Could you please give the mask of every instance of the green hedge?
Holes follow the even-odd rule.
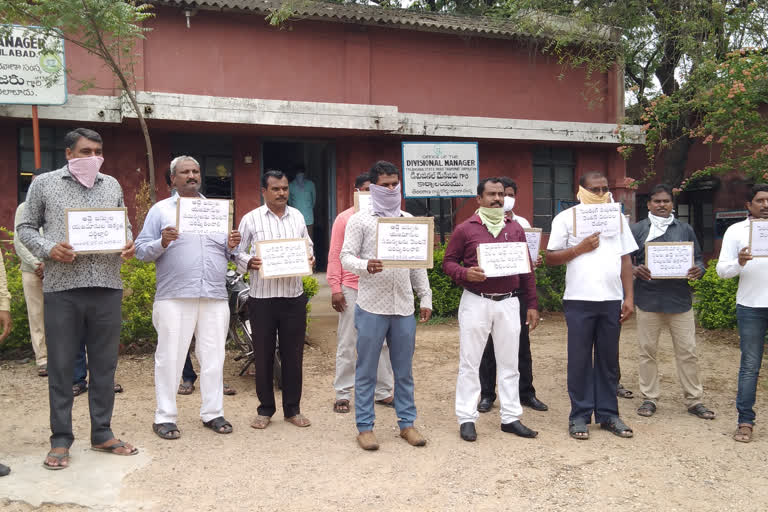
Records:
[[[13,252],[0,250],[6,271],[8,289],[11,295],[11,307],[12,329],[10,335],[0,346],[0,350],[5,351],[17,350],[22,348],[31,350],[30,334],[28,320],[26,304],[23,291],[22,277],[22,273],[20,269],[20,258]],[[12,239],[13,233],[4,228],[0,227],[0,235],[4,238],[8,237]]]
[[[537,294],[540,310],[553,312],[563,310],[563,296],[565,289],[566,264],[552,267],[543,264],[535,269],[536,280],[537,284]],[[546,259],[545,250],[540,252],[543,259]]]
[[[696,281],[689,281],[695,292],[693,308],[700,326],[706,329],[732,329],[737,325],[736,315],[736,297],[738,285],[738,278],[728,279],[721,279],[716,272],[717,260],[710,260],[706,271],[702,278]]]

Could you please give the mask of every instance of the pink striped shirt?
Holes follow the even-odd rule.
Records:
[[[340,254],[344,241],[344,237],[345,231],[348,221],[355,212],[353,207],[344,211],[338,215],[333,224],[330,242],[326,278],[332,293],[338,293],[342,292],[342,285],[354,289],[358,289],[358,276],[355,274],[343,269],[340,258]]]

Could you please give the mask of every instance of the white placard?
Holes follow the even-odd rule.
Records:
[[[179,197],[177,204],[177,229],[179,233],[183,233],[203,235],[216,234],[228,234],[232,229],[233,204],[231,200]]]
[[[354,204],[355,212],[362,210],[366,210],[370,209],[371,203],[371,199],[370,192],[358,191],[354,191]]]
[[[413,198],[440,197],[444,198],[457,197],[475,197],[479,180],[478,151],[478,143],[434,142],[402,142],[403,185],[404,197]]]
[[[650,242],[645,244],[645,263],[650,271],[652,279],[686,279],[688,272],[694,265],[694,242]]]
[[[592,205],[580,204],[572,207],[574,219],[573,233],[575,237],[580,238],[586,237],[598,232],[602,235],[607,236],[614,236],[618,234],[622,231],[623,224],[622,222],[621,203],[605,203]]]
[[[63,39],[59,37],[43,37],[40,29],[15,25],[10,27],[6,25],[0,28],[0,104],[61,105],[67,102],[67,94]]]
[[[434,226],[434,217],[401,217],[399,218],[379,218],[377,225],[377,259],[382,260],[385,267],[432,268],[433,264]]]
[[[125,207],[114,209],[65,209],[66,218],[67,240],[77,254],[110,253],[120,252],[127,244],[127,215]]]
[[[523,242],[502,242],[498,243],[487,243],[477,245],[477,251],[478,265],[482,268],[486,277],[501,277],[528,273],[531,272],[528,244]]]
[[[267,279],[311,275],[312,271],[309,261],[309,246],[306,239],[287,239],[283,240],[275,240],[263,241],[255,243],[256,254],[262,261],[259,272],[260,278]]]
[[[526,228],[524,229],[528,247],[531,259],[534,263],[538,260],[541,243],[542,233],[542,228]]]
[[[752,219],[750,222],[750,252],[753,257],[768,257],[768,220]]]

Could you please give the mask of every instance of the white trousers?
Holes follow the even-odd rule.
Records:
[[[337,335],[336,371],[334,382],[334,386],[336,394],[336,400],[351,400],[355,380],[357,332],[354,323],[354,312],[358,291],[353,288],[342,286],[342,290],[347,304],[346,308],[339,316]],[[377,373],[377,381],[375,391],[375,400],[381,400],[392,396],[394,384],[393,371],[391,365],[388,345],[384,343],[381,353]]]
[[[45,338],[44,317],[43,281],[33,272],[22,272],[22,282],[25,300],[27,306],[30,337],[36,360],[36,365],[39,367],[47,364],[47,350]]]
[[[456,393],[455,409],[459,424],[476,421],[479,415],[477,405],[481,392],[479,376],[479,367],[489,334],[493,336],[494,349],[497,366],[498,389],[501,407],[501,423],[508,423],[519,420],[523,414],[519,396],[519,381],[518,358],[520,327],[520,304],[517,298],[511,298],[501,301],[495,301],[481,297],[465,290],[462,295],[458,313],[460,342],[460,354]]]
[[[178,416],[176,402],[176,397],[186,357],[193,334],[196,339],[196,355],[200,365],[201,419],[206,422],[223,415],[223,366],[225,355],[225,345],[229,321],[229,308],[226,300],[202,299],[172,299],[156,301],[153,307],[153,323],[158,334],[158,340],[155,357],[155,382],[157,406],[154,423],[176,423]]]

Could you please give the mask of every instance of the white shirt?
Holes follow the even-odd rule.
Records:
[[[567,263],[566,280],[566,287],[563,300],[600,301],[623,300],[624,294],[621,278],[621,256],[632,253],[638,248],[626,219],[622,214],[623,231],[615,236],[601,236],[598,248],[578,256]],[[563,250],[577,245],[585,238],[578,238],[573,235],[573,211],[567,209],[556,216],[553,220],[547,250]]]
[[[724,279],[739,276],[737,296],[737,304],[748,307],[757,308],[768,307],[768,258],[755,258],[749,261],[742,267],[738,262],[738,252],[749,245],[749,235],[750,221],[748,219],[731,225],[725,232],[716,269],[719,276]]]
[[[308,240],[310,252],[313,255],[313,243],[308,234],[304,218],[300,211],[287,205],[283,216],[279,217],[269,209],[265,204],[244,215],[239,226],[239,231],[241,235],[241,242],[235,252],[238,269],[241,273],[246,272],[248,261],[256,254],[253,242],[257,242],[267,240],[303,238]],[[250,275],[250,296],[256,298],[294,298],[300,296],[303,292],[303,286],[301,277],[291,277],[267,279],[261,279],[257,270],[251,270]]]
[[[356,213],[349,219],[345,232],[343,245],[340,255],[343,268],[359,276],[357,305],[362,309],[373,314],[406,316],[414,314],[414,290],[420,298],[420,307],[432,310],[432,294],[427,275],[426,269],[386,268],[381,272],[371,275],[367,270],[368,260],[376,258],[377,217],[370,208]],[[412,217],[408,212],[401,212],[401,216]]]
[[[526,229],[530,229],[531,227],[530,223],[524,218],[513,213],[512,214],[510,218],[518,223],[522,228]]]

